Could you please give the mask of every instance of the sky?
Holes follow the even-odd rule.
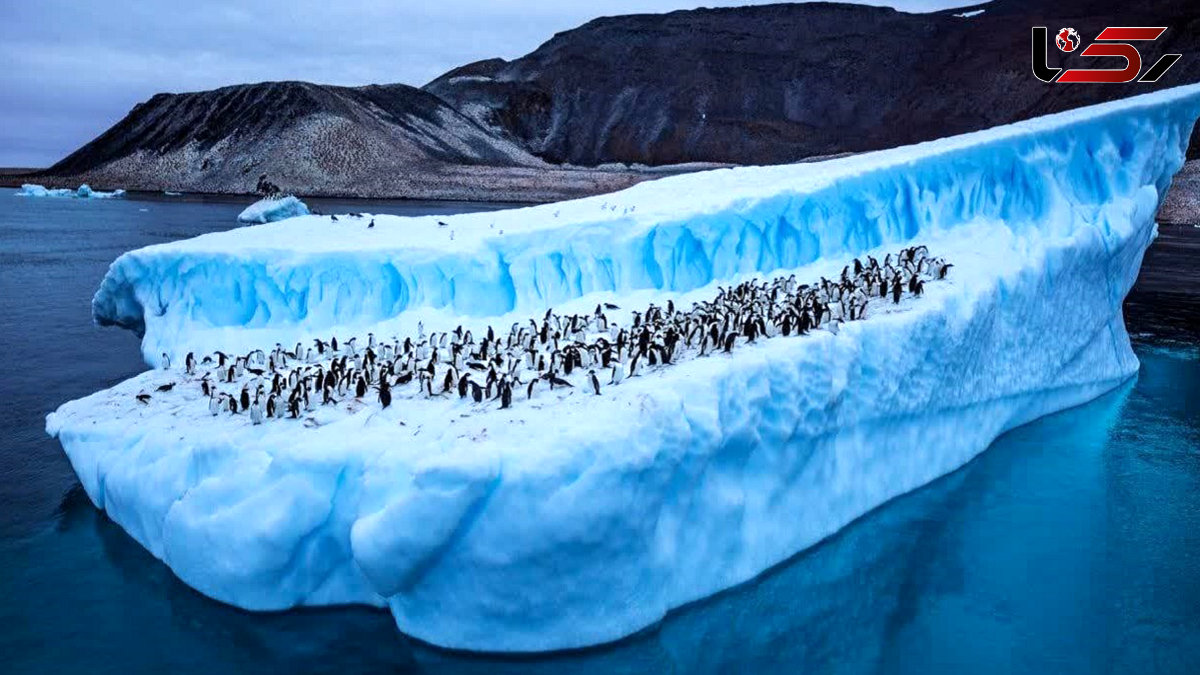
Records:
[[[296,80],[343,85],[402,82],[419,87],[454,66],[497,56],[511,60],[531,51],[554,35],[598,16],[768,3],[773,0],[606,0],[597,3],[578,0],[167,0],[0,0],[0,167],[47,167],[119,121],[133,106],[159,92],[195,91],[248,82]],[[980,0],[857,0],[918,13],[974,4]]]

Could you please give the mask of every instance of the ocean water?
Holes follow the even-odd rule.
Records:
[[[1200,344],[1191,331],[1200,323],[1175,309],[1181,276],[1171,274],[1169,294],[1142,293],[1130,321],[1143,367],[1136,378],[1101,399],[1012,431],[964,468],[882,507],[752,582],[673,613],[661,624],[613,645],[550,656],[502,657],[446,652],[403,637],[385,612],[351,607],[255,615],[216,603],[190,590],[88,502],[58,444],[43,433],[43,416],[62,402],[107,386],[143,369],[133,334],[91,326],[89,301],[108,264],[126,249],[234,226],[245,199],[139,196],[124,201],[24,200],[0,189],[0,608],[0,673],[265,673],[269,672],[554,673],[1193,673],[1200,672]],[[476,209],[481,205],[409,202],[315,202],[325,212],[444,213]],[[1200,236],[1180,229],[1156,244],[1147,266],[1173,265],[1173,236],[1193,246]]]

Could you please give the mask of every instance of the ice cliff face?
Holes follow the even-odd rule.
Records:
[[[661,180],[606,197],[500,213],[417,219],[308,217],[134,251],[115,262],[93,301],[97,320],[145,330],[144,353],[238,348],[351,327],[396,325],[426,310],[466,324],[510,320],[550,305],[586,308],[601,297],[695,298],[746,274],[793,268],[801,279],[836,275],[850,255],[921,241],[957,264],[952,279],[911,308],[796,340],[771,340],[721,358],[689,362],[625,383],[619,392],[580,403],[424,419],[414,410],[391,409],[319,426],[254,427],[229,420],[134,412],[115,420],[110,412],[165,376],[158,370],[63,407],[48,419],[92,500],[190,585],[217,599],[253,610],[349,602],[388,605],[402,631],[436,644],[466,649],[524,651],[577,647],[616,639],[656,622],[667,610],[752,578],[880,504],[963,465],[1007,429],[1109,391],[1137,370],[1120,309],[1155,231],[1154,218],[1200,110],[1200,87],[1186,87],[937,142],[813,165],[720,171]]]

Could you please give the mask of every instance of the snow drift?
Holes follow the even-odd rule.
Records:
[[[120,189],[110,192],[93,191],[87,184],[82,184],[75,190],[65,188],[49,189],[39,184],[23,184],[21,188],[13,195],[23,197],[46,197],[92,199],[102,199],[121,198],[126,194],[126,190]]]
[[[128,400],[170,376],[157,370],[62,407],[47,418],[91,499],[189,584],[214,598],[253,610],[340,603],[387,605],[402,631],[438,645],[477,650],[524,651],[578,647],[620,638],[657,621],[670,609],[750,579],[880,504],[961,466],[1009,428],[1099,396],[1137,371],[1120,309],[1155,232],[1154,213],[1178,168],[1200,107],[1200,87],[1189,86],[915,146],[810,165],[724,170],[648,182],[614,195],[506,212],[432,218],[305,218],[133,251],[116,260],[93,300],[96,320],[144,331],[144,354],[245,348],[357,328],[393,329],[423,315],[472,325],[513,320],[551,305],[564,312],[608,298],[693,300],[745,275],[793,269],[801,279],[837,274],[850,256],[921,242],[957,264],[951,279],[908,308],[800,339],[769,340],[724,357],[688,362],[627,383],[611,395],[537,408],[424,414],[395,407],[308,427],[299,423],[254,427],[241,420],[139,410]]]
[[[238,222],[246,224],[264,224],[301,216],[309,215],[309,210],[304,202],[293,196],[289,195],[283,197],[262,199],[249,206],[238,215]]]

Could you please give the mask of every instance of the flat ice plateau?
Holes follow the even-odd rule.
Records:
[[[295,217],[309,215],[310,211],[305,203],[294,196],[289,195],[276,198],[264,198],[247,207],[238,215],[238,222],[245,224],[263,224],[280,221]]]
[[[38,184],[25,184],[13,195],[21,197],[41,197],[91,199],[107,199],[125,197],[126,191],[121,189],[110,192],[93,191],[87,184],[83,184],[74,190],[66,188],[50,189]]]
[[[115,261],[92,302],[96,320],[138,330],[148,362],[219,349],[233,353],[333,335],[412,333],[418,319],[437,329],[510,325],[545,311],[587,311],[598,302],[686,304],[744,278],[794,273],[804,282],[837,275],[851,257],[922,243],[957,266],[923,298],[829,332],[769,340],[633,378],[598,397],[572,396],[503,411],[454,401],[436,407],[365,405],[353,415],[253,426],[243,417],[207,417],[199,392],[182,392],[176,407],[136,406],[133,396],[174,378],[158,369],[64,406],[47,418],[92,501],[191,586],[216,599],[256,611],[349,602],[389,607],[401,631],[437,645],[474,650],[535,651],[580,647],[617,639],[659,621],[668,610],[753,578],[886,501],[962,466],[1007,429],[1099,396],[1137,372],[1120,308],[1156,230],[1154,214],[1183,158],[1200,106],[1200,86],[1188,86],[923,144],[814,164],[723,170],[666,178],[606,196],[503,212],[427,218],[307,216],[133,251]]]

